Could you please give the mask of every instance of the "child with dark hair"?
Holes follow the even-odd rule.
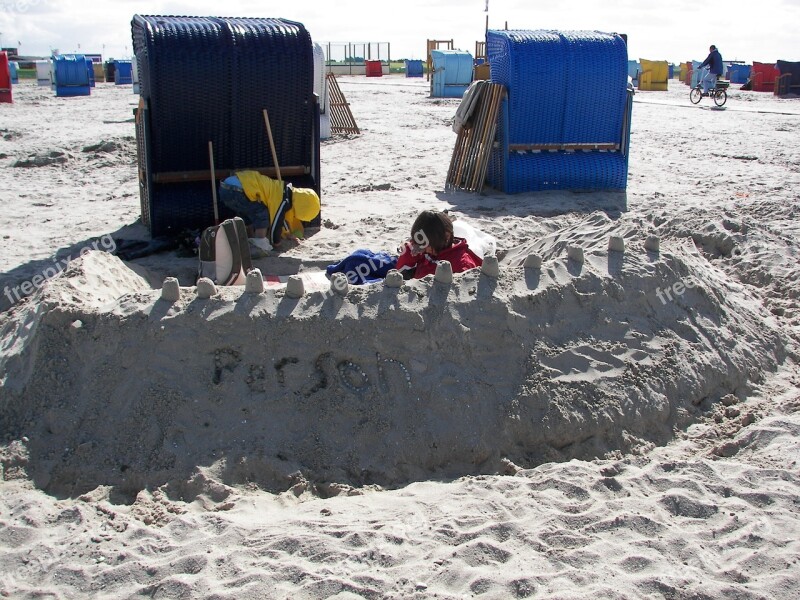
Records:
[[[482,265],[483,260],[468,247],[467,241],[454,235],[453,222],[447,214],[439,211],[425,210],[417,217],[412,226],[410,237],[399,250],[400,254],[396,267],[406,279],[423,277],[435,273],[437,263],[441,261],[450,261],[453,273],[460,273]]]

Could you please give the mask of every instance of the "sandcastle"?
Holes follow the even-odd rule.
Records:
[[[188,480],[198,467],[210,468],[224,484],[248,483],[273,492],[288,489],[298,471],[309,481],[398,486],[415,480],[502,470],[502,460],[529,466],[548,461],[591,457],[669,441],[674,428],[691,422],[706,403],[747,388],[752,378],[783,360],[783,338],[748,308],[720,292],[702,269],[702,259],[686,247],[652,253],[652,241],[608,238],[606,250],[586,249],[574,243],[558,257],[527,256],[519,267],[504,266],[491,257],[482,268],[454,275],[446,270],[419,280],[402,281],[393,273],[385,282],[366,286],[332,285],[330,290],[305,292],[300,277],[280,289],[259,287],[254,279],[239,287],[177,287],[170,279],[157,291],[135,274],[117,279],[117,289],[128,287],[116,300],[99,305],[84,295],[71,302],[54,302],[88,273],[125,272],[118,258],[99,252],[88,254],[42,290],[40,302],[50,310],[31,313],[35,332],[0,364],[8,393],[1,414],[6,430],[29,439],[30,473],[37,485],[56,494],[78,494],[104,484],[134,496],[141,488]],[[691,276],[697,284],[665,304],[658,293]],[[750,341],[731,347],[721,335]],[[702,328],[709,319],[720,327]]]

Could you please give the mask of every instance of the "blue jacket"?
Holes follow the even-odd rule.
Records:
[[[344,273],[347,277],[350,284],[365,284],[382,280],[391,269],[395,268],[397,261],[397,257],[385,252],[375,252],[365,249],[358,249],[337,264],[326,266],[326,273],[329,277],[336,272]]]
[[[713,50],[715,51],[710,52],[708,56],[705,60],[700,66],[700,68],[707,66],[711,67],[710,68],[710,73],[718,75],[723,75],[723,61],[721,56],[718,50]]]

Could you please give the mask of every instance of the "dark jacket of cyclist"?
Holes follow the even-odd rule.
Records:
[[[708,56],[699,68],[709,66],[710,73],[714,74],[719,76],[723,74],[723,61],[721,55],[713,44],[710,48],[710,52]]]

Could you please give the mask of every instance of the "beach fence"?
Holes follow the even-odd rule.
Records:
[[[431,97],[440,98],[461,98],[471,83],[473,76],[473,58],[469,52],[458,50],[431,50],[432,66],[430,93]]]
[[[89,96],[91,92],[91,88],[86,57],[81,54],[60,54],[52,57],[53,68],[52,73],[54,90],[57,97]]]
[[[337,75],[367,75],[367,68],[371,69],[369,76],[381,76],[385,73],[389,73],[391,62],[390,54],[391,50],[390,44],[386,42],[360,42],[356,43],[350,42],[345,43],[323,42],[322,45],[325,50],[326,62],[326,70]],[[380,65],[380,74],[377,73]],[[368,68],[367,63],[371,63]]]
[[[0,103],[13,103],[13,98],[11,76],[9,64],[8,53],[5,51],[0,51]]]
[[[314,96],[314,57],[311,36],[302,24],[284,19],[151,16],[134,15],[132,22],[133,49],[138,66],[141,91],[135,121],[142,220],[153,236],[172,235],[213,225],[215,220],[213,193],[219,180],[239,170],[254,170],[300,187],[309,187],[320,193],[319,108]],[[219,218],[231,216],[224,206],[219,206]]]
[[[624,190],[627,184],[628,163],[633,90],[627,84],[628,62],[626,42],[618,34],[589,31],[515,30],[487,30],[487,46],[492,82],[504,85],[508,94],[501,104],[497,122],[497,134],[488,170],[488,183],[496,189],[508,193],[561,189],[584,190]]]

